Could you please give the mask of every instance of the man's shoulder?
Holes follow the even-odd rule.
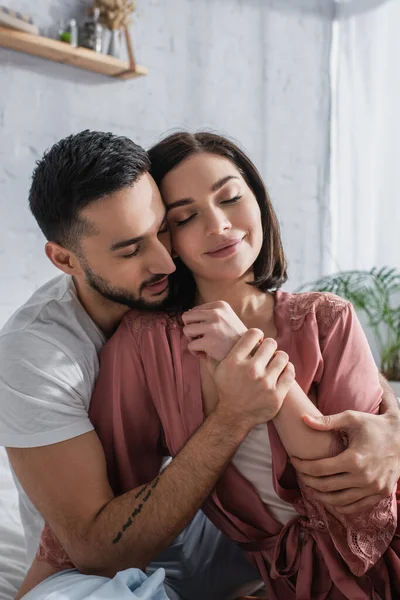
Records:
[[[101,333],[84,309],[77,298],[75,289],[69,277],[62,275],[50,281],[33,293],[26,303],[17,309],[0,331],[0,350],[6,348],[12,348],[14,353],[20,351],[22,356],[33,352],[46,351],[50,352],[58,350],[77,357],[81,347],[86,352],[97,354],[104,342]]]
[[[66,297],[71,288],[69,279],[66,275],[61,275],[47,282],[33,293],[26,302],[17,309],[11,316],[0,331],[0,336],[2,335],[24,330],[34,323],[38,319],[40,319],[42,311],[47,309],[50,305],[60,303],[65,303]]]

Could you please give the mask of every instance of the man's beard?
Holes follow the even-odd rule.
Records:
[[[158,301],[149,302],[140,297],[140,293],[145,286],[156,282],[164,278],[165,274],[156,276],[151,280],[144,282],[140,287],[138,296],[126,289],[113,286],[105,279],[92,271],[87,262],[81,260],[81,264],[84,270],[86,276],[86,280],[89,286],[104,298],[112,302],[120,304],[139,311],[158,311],[163,309],[166,298]]]

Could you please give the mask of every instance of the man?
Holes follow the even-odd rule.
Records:
[[[146,153],[129,140],[108,134],[88,131],[65,139],[55,145],[39,163],[34,174],[30,195],[31,209],[47,240],[46,255],[65,274],[45,285],[7,323],[0,336],[0,444],[7,446],[10,460],[17,477],[22,517],[27,537],[29,559],[33,559],[43,522],[37,515],[42,514],[85,572],[89,554],[96,552],[105,524],[111,532],[120,530],[123,502],[129,503],[129,493],[115,499],[108,484],[102,448],[87,415],[91,394],[98,370],[97,353],[129,308],[157,309],[168,294],[168,275],[175,269],[170,254],[168,233],[164,226],[165,211],[158,191],[148,172],[149,166]],[[399,475],[399,417],[393,409],[380,418],[362,414],[357,419],[361,440],[355,434],[350,450],[343,453],[339,470],[334,463],[328,463],[329,472],[315,472],[315,465],[298,465],[312,485],[333,504],[343,502],[343,495],[357,488],[357,502],[370,502],[375,495],[383,495]],[[203,540],[205,549],[213,547],[216,557],[223,554],[231,560],[225,573],[218,563],[220,589],[207,587],[212,569],[197,582],[195,575],[186,582],[167,577],[168,596],[175,598],[172,586],[185,597],[224,598],[229,578],[237,586],[256,577],[234,546],[222,539],[200,513],[186,533],[185,542],[191,539]],[[198,510],[241,440],[223,435],[226,424],[208,418],[184,449],[191,459],[186,462],[187,472],[212,466],[193,498],[187,499]],[[121,567],[141,567],[137,550],[138,541],[132,535],[128,539],[123,560],[117,561],[112,553],[96,572],[111,576]],[[370,473],[360,462],[372,456],[381,473],[378,483],[368,488]],[[166,566],[183,559],[172,547],[170,556],[167,550],[161,558]],[[213,449],[206,443],[211,434],[225,441]],[[355,415],[345,415],[339,426],[348,427]],[[195,546],[202,573],[202,546]],[[175,463],[185,471],[185,461],[180,464],[178,455]],[[74,508],[78,502],[80,509],[79,519]],[[337,473],[347,472],[344,482]],[[188,522],[179,522],[177,529],[183,528]],[[132,490],[132,501],[138,491]]]
[[[87,414],[93,387],[98,371],[98,352],[129,308],[156,309],[168,292],[168,276],[175,268],[170,256],[169,239],[164,223],[165,211],[157,188],[148,173],[149,164],[146,152],[129,140],[108,134],[87,131],[61,141],[46,154],[35,170],[29,197],[31,210],[48,241],[45,251],[48,257],[64,274],[41,288],[19,309],[2,330],[0,340],[0,444],[6,445],[12,466],[17,474],[21,514],[26,536],[29,564],[34,558],[43,524],[37,509],[51,522],[47,503],[57,512],[61,499],[72,498],[73,492],[79,489],[81,510],[97,511],[101,507],[90,505],[86,486],[94,488],[100,478],[107,493],[114,520],[119,524],[118,499],[112,498],[103,466],[102,450]],[[179,572],[179,561],[183,561],[192,539],[196,540],[200,563],[206,561],[205,551],[213,549],[218,563],[224,554],[232,559],[232,571],[223,576],[223,563],[215,566],[220,573],[221,588],[228,587],[227,578],[233,575],[233,587],[255,579],[257,575],[234,545],[225,540],[200,513],[192,524],[192,534],[179,538],[169,554],[164,554],[156,564],[166,566],[168,580],[184,587],[184,575]],[[201,594],[203,580],[204,597],[207,593],[204,570],[200,580],[193,582],[193,598]],[[35,498],[34,507],[29,498]]]

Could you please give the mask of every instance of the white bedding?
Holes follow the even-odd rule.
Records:
[[[0,447],[0,600],[13,600],[17,590],[23,580],[26,570],[26,557],[24,540],[18,505],[18,495],[10,469],[6,453],[4,448]]]

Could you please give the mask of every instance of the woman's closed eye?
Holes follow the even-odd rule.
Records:
[[[193,213],[193,214],[184,219],[179,220],[175,220],[175,225],[180,226],[184,225],[192,220],[197,214],[198,213]],[[220,204],[229,205],[233,204],[239,201],[242,197],[242,196],[238,194],[234,197],[230,199],[226,200],[220,202]]]
[[[233,204],[239,201],[242,197],[243,196],[239,194],[232,198],[221,202],[221,204]]]
[[[194,218],[197,213],[195,213],[182,220],[176,220],[175,223],[177,226],[181,226],[187,223]]]

